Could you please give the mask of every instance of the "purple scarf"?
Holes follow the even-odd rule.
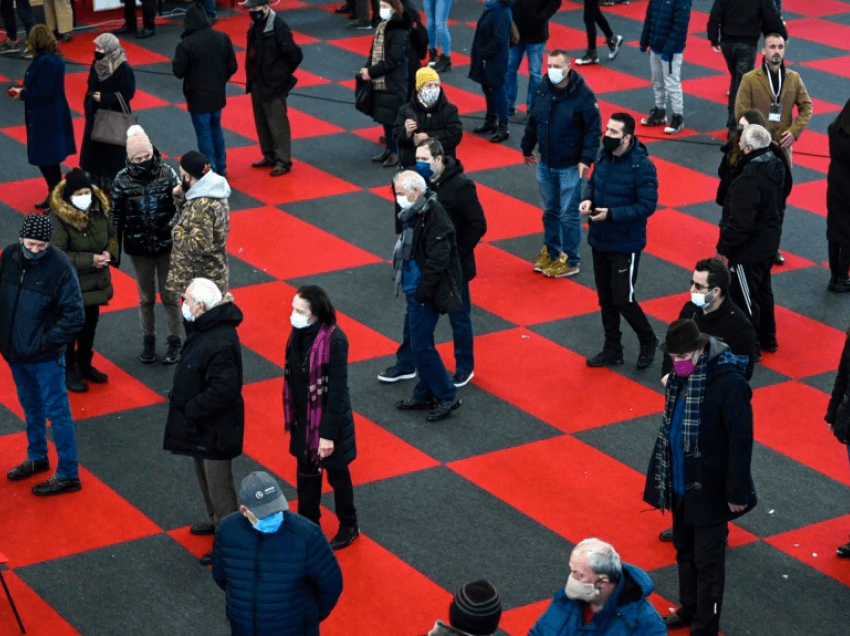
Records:
[[[330,341],[336,325],[325,325],[320,327],[309,353],[309,381],[306,428],[306,443],[309,458],[314,465],[318,466],[319,431],[325,406],[327,401],[328,374],[330,355]],[[285,424],[285,430],[289,432],[295,417],[289,365],[290,352],[295,332],[293,328],[286,346],[283,397]]]

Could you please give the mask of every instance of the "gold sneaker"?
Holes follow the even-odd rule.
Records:
[[[533,271],[536,272],[543,273],[545,269],[549,267],[554,261],[549,256],[548,248],[544,245],[537,257],[536,262],[535,260]]]
[[[543,270],[543,274],[548,277],[558,278],[565,277],[569,277],[578,274],[581,269],[577,266],[569,265],[567,261],[567,254],[563,251],[558,260],[552,262],[547,268]]]

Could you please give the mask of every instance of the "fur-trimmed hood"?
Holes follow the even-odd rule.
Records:
[[[105,216],[109,218],[110,203],[108,198],[104,192],[95,186],[90,187],[93,193],[92,204],[88,211],[79,210],[64,198],[66,182],[64,178],[53,190],[50,197],[50,209],[61,219],[76,229],[81,230],[88,225],[90,212],[96,208]],[[101,205],[96,205],[97,201]]]

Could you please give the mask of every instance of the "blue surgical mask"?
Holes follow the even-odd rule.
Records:
[[[415,168],[416,172],[420,174],[423,178],[428,179],[434,175],[434,172],[431,166],[430,162],[417,160]]]
[[[258,519],[256,524],[253,524],[253,528],[258,531],[265,534],[270,534],[276,532],[282,524],[283,520],[283,512],[281,511],[262,519]]]
[[[47,254],[47,249],[41,251],[37,253],[34,253],[28,250],[22,245],[21,246],[22,252],[26,259],[31,260],[38,260]]]
[[[188,304],[184,302],[181,309],[184,319],[189,322],[194,322],[196,317],[192,315],[191,310]]]

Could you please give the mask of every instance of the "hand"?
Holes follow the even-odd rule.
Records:
[[[363,80],[367,81],[371,81],[371,77],[370,76],[367,68],[363,67],[360,71],[360,76]]]
[[[101,93],[99,92],[96,92],[92,93],[92,99],[97,102],[100,102],[101,100]]]
[[[583,200],[580,204],[578,209],[581,215],[586,216],[592,214],[592,204],[591,200]]]
[[[413,138],[414,144],[418,144],[422,141],[428,138],[428,134],[423,132],[421,133],[414,133]]]
[[[608,218],[609,210],[608,208],[595,208],[592,215],[590,216],[590,220],[595,222],[598,221],[603,221]]]
[[[781,148],[786,149],[791,147],[793,143],[795,143],[796,139],[793,134],[790,130],[787,130],[782,133],[780,144]]]
[[[720,45],[716,45],[711,47],[714,52],[717,53],[722,53]]]
[[[742,505],[734,504],[728,501],[728,505],[731,512],[735,513],[743,511],[747,506],[746,505]]]
[[[526,155],[523,157],[525,165],[532,166],[538,163],[539,159],[537,155],[532,154],[530,155]]]
[[[102,268],[107,266],[111,260],[111,256],[108,252],[104,251],[103,253],[94,255],[94,263],[96,268]]]
[[[410,137],[412,136],[418,126],[418,122],[414,119],[407,119],[404,123],[405,131],[407,136]]]
[[[661,378],[661,383],[665,388],[669,379],[670,374],[668,373]]]
[[[177,186],[172,190],[172,194],[177,197],[182,197],[183,195],[182,184]]]
[[[580,162],[578,165],[579,172],[579,176],[580,178],[584,178],[587,174],[589,172],[590,168],[589,166],[585,164]]]
[[[14,99],[19,100],[20,100],[20,95],[23,89],[19,87],[13,87],[8,90],[9,95]]]
[[[322,438],[321,437],[319,441],[318,454],[320,458],[325,458],[330,456],[334,451],[334,441]]]

